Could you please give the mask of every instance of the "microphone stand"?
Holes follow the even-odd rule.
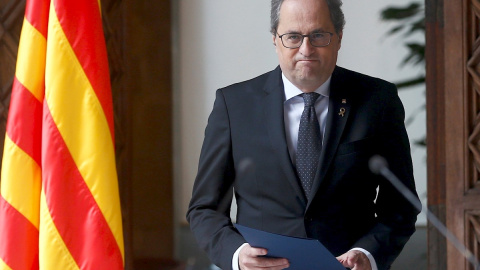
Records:
[[[382,157],[378,155],[372,157],[369,161],[369,165],[370,169],[373,173],[378,174],[383,176],[406,198],[417,210],[425,213],[428,221],[447,239],[451,242],[454,246],[469,262],[473,266],[475,270],[480,270],[479,262],[472,252],[466,248],[440,220],[426,207],[422,207],[421,203],[411,190],[406,187],[396,176],[388,167],[386,160]]]

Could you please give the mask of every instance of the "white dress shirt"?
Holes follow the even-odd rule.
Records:
[[[282,72],[282,78],[285,92],[284,113],[284,119],[287,145],[292,162],[296,167],[296,157],[298,134],[301,116],[304,109],[304,99],[300,95],[304,93],[289,81]],[[327,81],[314,91],[315,92],[321,95],[315,102],[315,109],[322,134],[323,135],[325,134],[326,120],[328,109],[330,88],[331,76]],[[363,252],[368,258],[372,267],[372,270],[378,270],[376,264],[375,260],[371,254],[367,250],[360,248],[354,248],[351,250],[357,250]],[[245,243],[237,249],[232,259],[232,266],[233,270],[239,270],[238,257],[240,250],[247,244]]]
[[[286,99],[284,103],[284,119],[286,136],[290,157],[294,166],[296,166],[296,157],[298,134],[300,121],[304,108],[304,100],[302,96],[299,96],[304,93],[291,83],[282,73],[282,77],[284,86],[284,90]],[[326,117],[328,113],[329,95],[331,77],[324,84],[314,91],[321,96],[315,101],[315,109],[323,139],[324,137],[326,122]]]

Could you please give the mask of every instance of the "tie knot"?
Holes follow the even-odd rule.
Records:
[[[320,95],[319,94],[314,92],[309,92],[311,93],[303,93],[302,96],[304,100],[305,107],[309,106],[313,106],[315,102]]]

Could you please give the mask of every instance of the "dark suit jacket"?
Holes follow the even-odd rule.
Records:
[[[415,192],[409,143],[404,124],[404,110],[394,85],[385,81],[337,67],[332,74],[330,96],[324,143],[316,177],[310,198],[305,198],[289,156],[286,140],[283,113],[284,93],[280,67],[272,71],[248,81],[217,90],[214,107],[208,121],[198,169],[187,217],[199,245],[206,251],[213,262],[223,269],[231,269],[232,254],[245,241],[232,225],[229,215],[233,186],[238,207],[236,223],[266,231],[299,237],[318,238],[336,257],[354,247],[364,248],[373,254],[379,269],[388,269],[414,231],[414,226],[418,212],[383,178],[369,172],[368,163],[371,156],[378,154],[386,158],[392,170],[405,185]],[[344,115],[339,114],[341,107],[345,109]]]

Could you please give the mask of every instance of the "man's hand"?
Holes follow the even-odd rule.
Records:
[[[267,254],[267,250],[262,248],[254,248],[247,244],[240,250],[239,255],[239,266],[241,270],[264,269],[276,270],[279,269],[284,269],[289,267],[289,263],[287,259],[283,258],[273,258],[259,257]]]
[[[351,250],[346,253],[336,258],[344,267],[347,267],[353,270],[370,270],[372,269],[368,258],[363,252],[356,250]]]

